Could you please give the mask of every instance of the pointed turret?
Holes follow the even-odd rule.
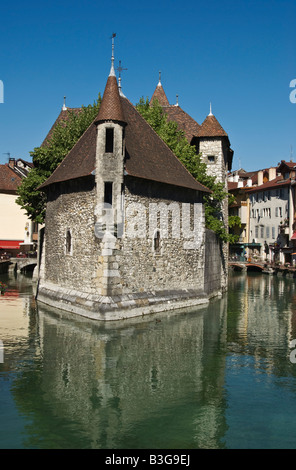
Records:
[[[97,118],[97,122],[110,121],[115,121],[125,123],[125,120],[121,104],[121,101],[117,81],[116,76],[109,75],[106,85],[99,111]]]
[[[210,112],[209,114],[204,121],[201,126],[198,133],[198,137],[228,137],[227,133],[225,131],[220,124],[216,118],[212,113],[212,110],[210,105]]]
[[[161,72],[159,72],[159,81],[157,86],[151,98],[150,103],[151,105],[155,99],[158,101],[161,106],[170,106],[169,102],[167,98],[161,83]]]
[[[117,81],[114,68],[114,41],[115,33],[112,36],[112,48],[111,67],[109,75],[107,81],[99,111],[97,118],[97,122],[112,121],[125,123],[124,115],[122,109],[120,95]]]

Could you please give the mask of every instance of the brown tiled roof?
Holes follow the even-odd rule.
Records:
[[[12,193],[16,191],[19,185],[21,184],[22,178],[18,175],[6,164],[2,165],[0,165],[0,191],[4,192],[8,192]]]
[[[279,163],[278,169],[279,171],[283,169],[282,168],[286,166],[287,167],[290,169],[295,169],[296,167],[296,163],[291,161],[288,162],[284,160],[281,160],[280,165]]]
[[[47,144],[47,143],[51,137],[53,132],[55,128],[59,123],[64,124],[68,121],[69,117],[70,116],[72,112],[77,113],[79,113],[82,108],[68,108],[65,110],[61,110],[59,115],[54,123],[51,128],[41,145],[41,147]]]
[[[130,175],[146,179],[206,192],[210,192],[208,188],[198,183],[169,148],[159,137],[156,133],[147,123],[127,99],[122,99],[123,108],[128,124],[126,128],[126,150],[127,154],[126,165],[126,172]]]
[[[227,134],[222,127],[214,115],[211,114],[206,117],[200,128],[198,133],[198,137],[228,137]]]
[[[116,77],[112,75],[109,75],[102,100],[99,111],[96,121],[98,122],[103,121],[110,121],[108,120],[125,122],[124,114],[123,113],[121,103],[121,99],[119,93],[117,81]]]
[[[151,98],[150,103],[154,103],[152,102],[156,99],[162,107],[163,106],[169,106],[169,102],[167,98],[163,88],[161,84],[158,84]]]
[[[93,122],[79,139],[71,150],[52,174],[40,187],[40,189],[45,187],[51,184],[90,175],[95,167],[96,145],[96,124]]]
[[[285,179],[281,175],[274,178],[274,179],[255,187],[248,189],[247,190],[248,193],[271,189],[280,187],[290,185],[291,181],[291,178]]]
[[[178,124],[179,130],[180,128],[184,132],[187,139],[190,143],[193,137],[197,135],[201,126],[179,106],[170,106],[168,107],[164,107],[163,110],[167,115],[169,121],[174,121]]]
[[[128,175],[136,177],[188,188],[195,190],[206,192],[210,192],[210,190],[196,181],[169,148],[149,125],[130,102],[126,98],[120,97],[121,107],[127,124],[126,129],[126,158],[125,169]],[[97,117],[81,137],[69,153],[53,173],[40,188],[44,188],[51,184],[90,175],[95,168],[96,142],[96,127]]]

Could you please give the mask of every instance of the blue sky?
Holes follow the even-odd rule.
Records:
[[[201,124],[209,112],[210,102],[214,114],[228,134],[234,151],[233,169],[241,167],[248,171],[273,166],[283,159],[296,161],[296,103],[290,103],[290,81],[296,78],[296,2],[291,0],[263,0],[185,1],[151,0],[147,2],[104,0],[23,2],[17,0],[1,5],[0,79],[4,85],[4,103],[0,103],[0,163],[7,161],[7,151],[12,157],[30,160],[30,151],[40,145],[61,110],[64,94],[69,108],[93,103],[99,92],[103,93],[110,68],[111,48],[111,35],[115,31],[115,67],[120,61],[127,70],[122,73],[123,92],[135,105],[142,96],[150,98],[158,82],[158,71],[162,71],[162,83],[170,104],[174,104],[178,93],[180,106]]]

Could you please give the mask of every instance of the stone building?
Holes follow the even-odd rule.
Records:
[[[228,189],[235,197],[235,202],[230,209],[230,214],[241,216],[240,237],[238,243],[232,246],[232,256],[243,261],[245,257],[253,261],[264,261],[282,264],[287,263],[295,265],[295,241],[296,237],[295,230],[295,185],[296,163],[282,160],[277,166],[249,172],[240,169],[228,175]]]
[[[248,189],[247,192],[249,199],[249,212],[250,220],[249,224],[250,234],[250,240],[257,244],[257,249],[255,253],[249,253],[257,256],[258,259],[284,264],[285,263],[294,263],[294,253],[295,249],[293,245],[295,201],[294,186],[296,165],[292,162],[281,161],[278,166],[258,171],[258,175],[257,186]]]
[[[210,176],[214,176],[216,181],[223,184],[225,193],[228,193],[228,173],[231,171],[234,151],[231,148],[228,135],[212,112],[212,107],[210,104],[210,113],[204,120],[200,126],[190,115],[180,107],[178,97],[176,104],[170,104],[163,87],[160,73],[159,81],[150,101],[151,105],[156,99],[166,114],[169,121],[173,121],[177,123],[179,129],[183,131],[186,138],[190,144],[195,146],[197,154],[200,154],[202,161],[206,164],[207,172]],[[221,273],[217,273],[223,285],[223,289],[227,289],[227,276],[229,252],[229,247],[228,243],[221,243],[222,269]],[[227,198],[226,197],[221,206],[221,212],[219,216],[228,229],[228,215],[229,211]]]
[[[226,289],[227,274],[220,244],[215,235],[205,229],[203,195],[210,193],[209,189],[197,182],[122,93],[115,75],[112,56],[112,64],[98,115],[56,170],[40,188],[47,196],[47,204],[44,237],[41,252],[41,262],[37,296],[38,300],[47,304],[94,319],[113,320],[173,309],[193,307],[207,301],[212,296],[220,294]],[[222,166],[227,159],[223,142],[224,136],[194,136],[202,147],[209,139],[220,145],[210,150],[210,155],[216,155],[214,164]]]
[[[0,165],[0,257],[15,256],[21,252],[34,251],[37,247],[37,243],[38,237],[36,225],[28,218],[24,210],[16,203],[17,195],[17,189],[32,167],[32,163],[26,161],[22,159],[9,158],[8,164]]]

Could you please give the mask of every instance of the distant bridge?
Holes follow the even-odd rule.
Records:
[[[10,261],[9,270],[11,271],[15,271],[20,273],[31,272],[33,271],[37,264],[37,258],[10,258],[9,263]]]
[[[251,262],[238,262],[232,261],[228,264],[231,269],[241,271],[253,270],[254,271],[262,271],[265,269],[264,264],[257,263]]]

